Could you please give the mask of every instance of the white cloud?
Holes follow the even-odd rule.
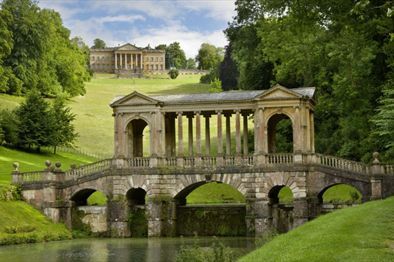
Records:
[[[88,19],[91,20],[94,22],[100,23],[100,24],[112,22],[119,22],[132,23],[139,20],[141,21],[145,21],[147,19],[141,15],[119,15],[115,16],[107,16],[96,18]]]

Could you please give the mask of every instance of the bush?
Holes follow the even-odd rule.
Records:
[[[178,77],[179,73],[180,72],[176,69],[171,69],[168,73],[171,79],[176,79]]]
[[[222,91],[221,86],[221,82],[220,80],[216,78],[215,80],[210,83],[209,93],[210,91],[210,93],[214,93],[221,92]]]
[[[5,142],[7,144],[16,146],[18,143],[18,124],[19,126],[18,118],[15,112],[16,111],[3,110],[1,111],[0,112],[0,124],[3,134],[2,140],[1,138],[0,140],[1,142]]]
[[[20,226],[9,226],[4,228],[4,232],[9,234],[26,233],[32,232],[37,229],[33,226],[27,225],[24,225]]]
[[[10,201],[21,200],[22,198],[21,190],[20,186],[10,185],[6,185],[8,186],[4,186],[0,187],[0,201]]]

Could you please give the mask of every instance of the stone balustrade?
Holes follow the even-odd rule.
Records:
[[[61,172],[59,169],[55,171],[48,167],[47,171],[25,172],[13,171],[13,183],[31,183],[47,181],[62,181],[77,180],[83,177],[99,173],[113,168],[118,169],[158,168],[164,167],[185,168],[202,168],[249,167],[263,168],[265,167],[274,168],[283,166],[302,165],[306,165],[319,166],[343,171],[351,173],[370,175],[394,175],[394,165],[374,164],[370,165],[337,157],[318,154],[298,154],[285,153],[281,154],[252,155],[244,156],[219,156],[215,157],[211,156],[195,157],[170,157],[166,158],[152,157],[140,157],[120,159],[106,159],[91,164],[83,165],[77,168],[73,168],[65,172]],[[56,174],[55,178],[49,174]]]

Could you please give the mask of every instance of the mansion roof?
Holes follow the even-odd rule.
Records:
[[[146,96],[135,91],[126,96],[116,97],[111,103],[111,107],[114,107],[126,104],[131,99],[136,96],[150,103],[156,104],[171,105],[179,104],[214,103],[214,104],[226,102],[247,102],[259,99],[261,97],[267,96],[271,94],[273,99],[278,98],[282,99],[285,98],[306,98],[313,99],[315,92],[315,87],[304,87],[289,89],[279,85],[278,85],[266,90],[230,91],[215,93],[186,94],[164,95]]]
[[[138,47],[132,44],[128,43],[117,47],[110,47],[98,49],[92,48],[89,50],[94,51],[102,52],[115,51],[138,51],[154,53],[162,53],[166,52],[163,50],[159,50],[153,49],[149,47],[146,48]]]

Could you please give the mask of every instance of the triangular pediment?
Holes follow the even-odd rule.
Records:
[[[128,43],[126,44],[125,44],[117,48],[116,49],[116,50],[121,51],[137,51],[141,49],[137,47],[136,46],[129,43]]]
[[[267,99],[283,99],[300,98],[303,96],[293,91],[292,90],[278,84],[267,90],[255,98],[258,100]]]
[[[140,93],[136,91],[135,91],[130,94],[121,98],[117,99],[113,102],[111,103],[111,107],[121,106],[128,105],[136,106],[139,105],[155,105],[159,103],[160,101],[154,99]]]

